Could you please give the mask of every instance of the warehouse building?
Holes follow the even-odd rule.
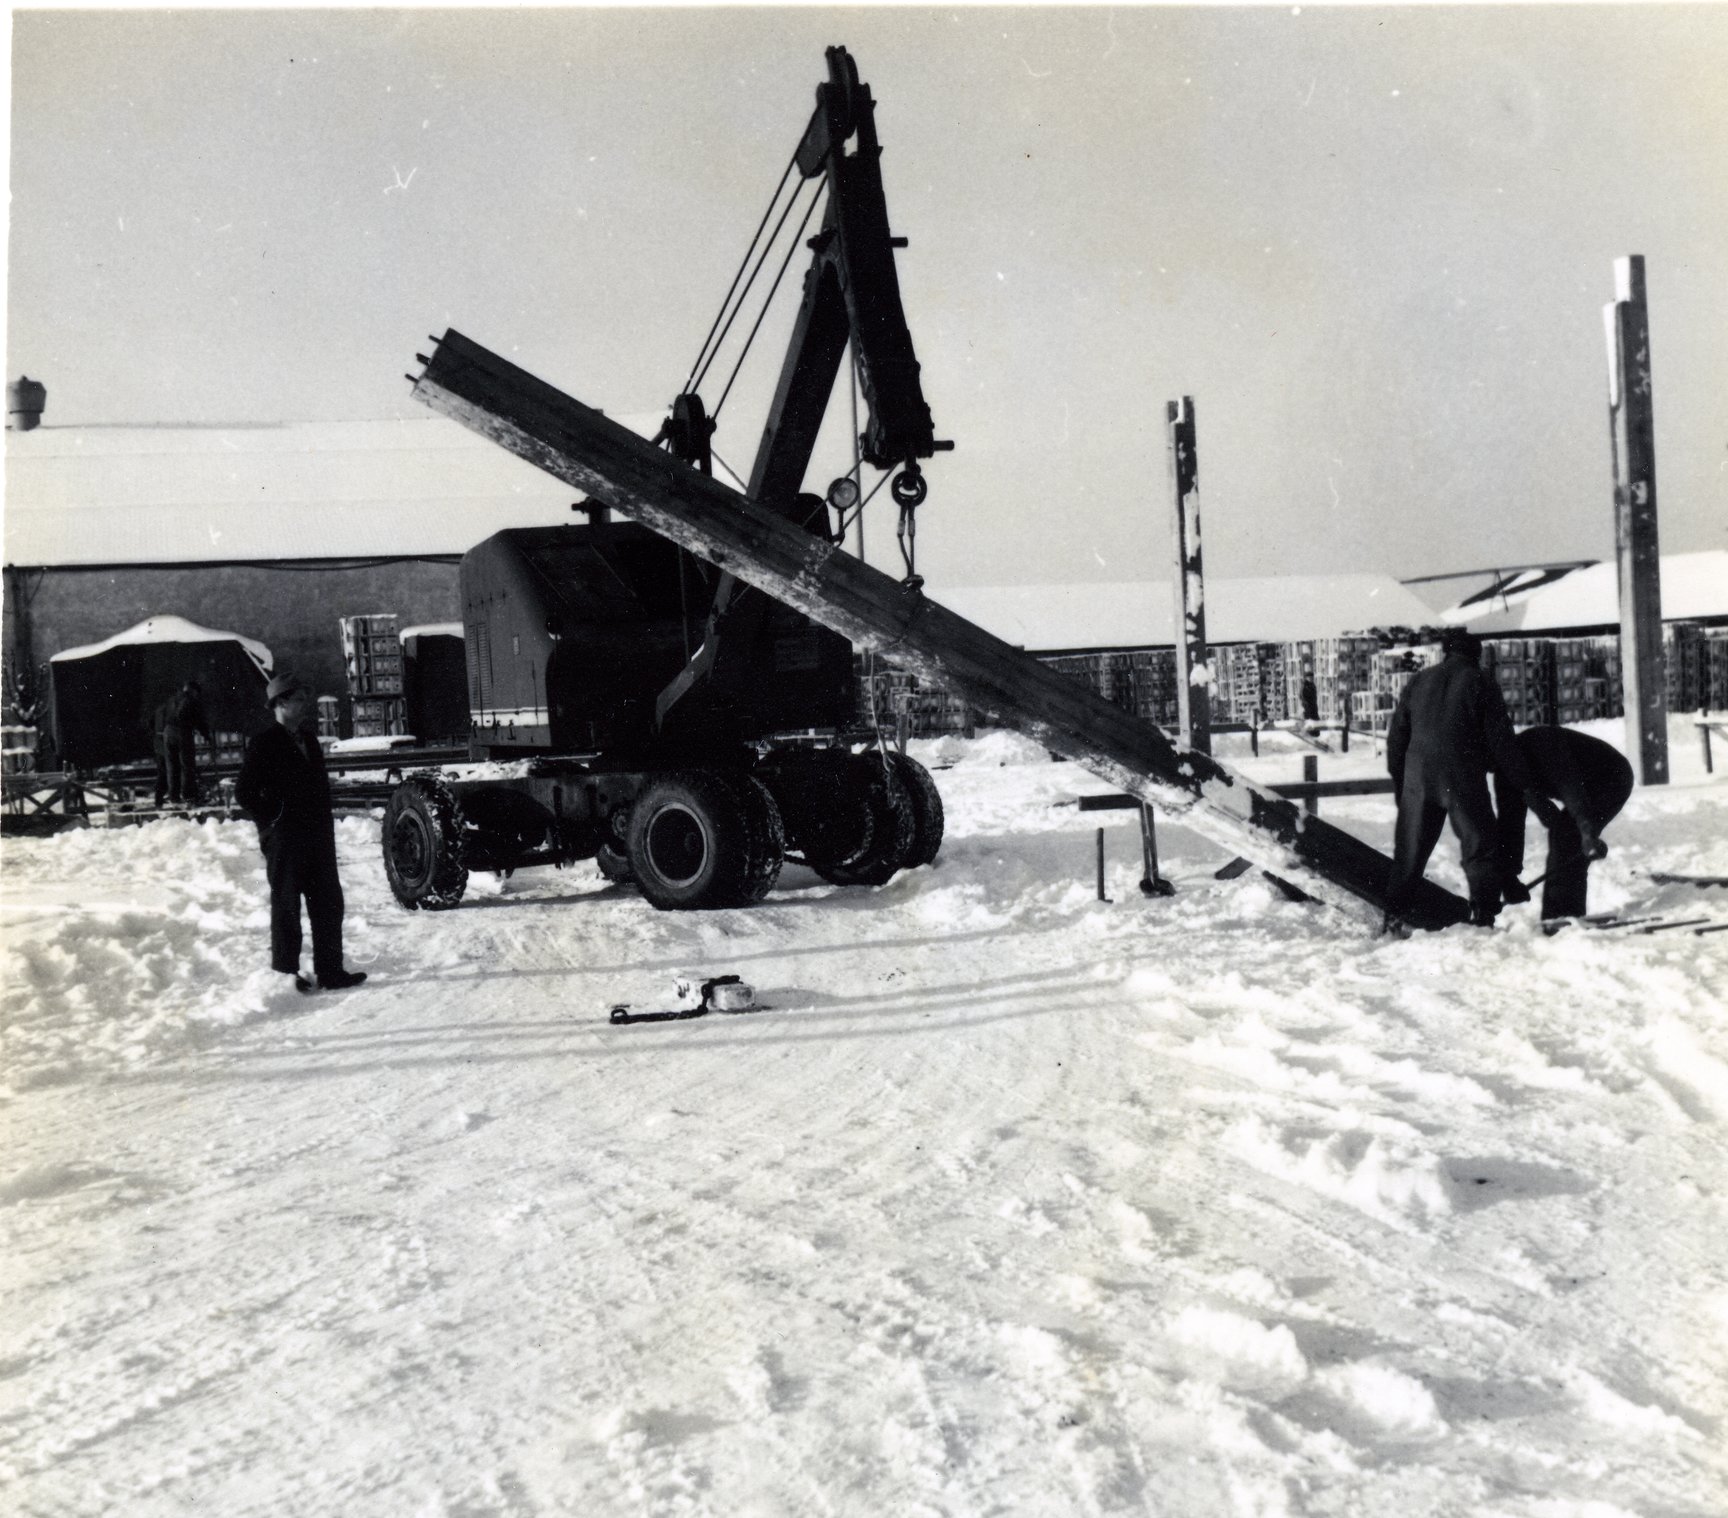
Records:
[[[12,699],[20,684],[36,686],[53,654],[103,641],[157,617],[171,616],[255,641],[322,692],[345,694],[348,683],[341,619],[388,612],[405,627],[447,624],[459,618],[458,565],[463,551],[503,526],[568,522],[572,491],[493,445],[443,418],[395,422],[316,423],[231,427],[42,427],[7,433],[4,656]]]

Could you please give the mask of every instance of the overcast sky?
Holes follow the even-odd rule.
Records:
[[[1647,257],[1664,549],[1728,546],[1728,7],[1325,7],[1231,8],[22,12],[13,15],[8,367],[48,384],[50,424],[415,417],[406,379],[428,337],[452,325],[592,405],[632,419],[663,410],[683,381],[812,106],[827,43],[846,43],[873,91],[906,308],[938,434],[958,447],[931,463],[918,567],[939,584],[1164,577],[1170,560],[1164,402],[1192,394],[1198,415],[1207,571],[1219,575],[1379,570],[1407,577],[1506,562],[1612,554],[1603,307],[1620,255]],[[785,335],[771,321],[723,417],[720,453],[747,472]],[[843,413],[811,483],[845,467]],[[891,541],[885,491],[871,533],[875,563]]]

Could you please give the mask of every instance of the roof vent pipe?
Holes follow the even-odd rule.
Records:
[[[11,430],[26,431],[35,429],[40,423],[46,400],[46,388],[42,383],[21,375],[18,379],[7,386],[7,427]]]

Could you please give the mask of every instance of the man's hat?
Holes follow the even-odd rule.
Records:
[[[1440,645],[1443,653],[1449,655],[1458,654],[1479,662],[1481,656],[1482,646],[1481,639],[1462,626],[1452,626],[1443,633]]]
[[[305,686],[298,677],[290,673],[285,673],[275,677],[269,681],[266,694],[267,705],[273,707],[292,693],[305,690]]]

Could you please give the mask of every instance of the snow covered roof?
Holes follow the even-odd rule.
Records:
[[[1619,622],[1618,570],[1615,562],[1602,562],[1571,571],[1557,578],[1536,575],[1487,600],[1473,598],[1439,615],[1440,622],[1465,625],[1478,634],[1490,635],[1572,628],[1617,626]],[[1663,621],[1728,617],[1728,549],[1663,555],[1660,572]]]
[[[1013,644],[1037,650],[1171,645],[1176,641],[1176,598],[1172,580],[991,587],[930,585],[931,598]],[[1336,636],[1367,627],[1431,625],[1435,614],[1417,596],[1388,575],[1352,574],[1205,580],[1206,628],[1209,642],[1290,641]]]
[[[458,621],[432,624],[418,624],[400,629],[399,639],[404,642],[412,637],[430,636],[465,637],[464,625]]]
[[[568,523],[575,491],[483,438],[444,418],[374,422],[304,423],[231,427],[51,427],[6,434],[5,563],[23,566],[222,562],[320,558],[386,558],[460,554],[502,527]]]
[[[264,644],[236,633],[209,629],[178,616],[165,614],[152,617],[99,643],[62,650],[52,655],[50,662],[75,660],[96,656],[123,645],[233,641],[239,644],[262,672],[268,673],[272,666],[272,655]]]

